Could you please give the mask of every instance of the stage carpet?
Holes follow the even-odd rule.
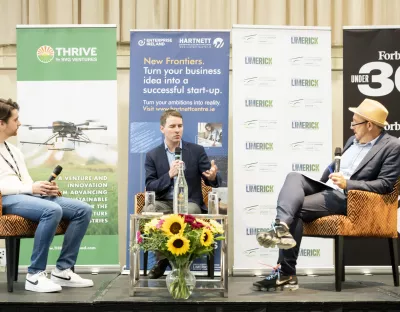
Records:
[[[392,275],[376,275],[372,276],[354,275],[348,275],[344,283],[342,292],[336,292],[334,286],[334,276],[299,276],[300,288],[296,291],[256,292],[251,289],[252,282],[257,280],[257,277],[230,277],[229,282],[229,298],[223,298],[217,294],[194,293],[190,299],[185,301],[175,301],[170,298],[167,289],[163,292],[138,294],[134,297],[129,297],[129,276],[116,274],[81,275],[93,279],[96,286],[92,288],[74,289],[64,288],[61,293],[43,294],[29,292],[24,290],[24,275],[19,275],[19,281],[14,284],[14,293],[7,293],[6,273],[0,273],[0,311],[28,312],[50,311],[66,311],[70,312],[87,311],[93,312],[140,311],[173,311],[220,312],[227,311],[231,312],[244,311],[264,312],[277,311],[327,311],[331,312],[352,311],[373,311],[400,312],[400,287],[393,287]]]

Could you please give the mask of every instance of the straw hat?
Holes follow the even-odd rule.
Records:
[[[388,115],[388,111],[382,104],[377,101],[369,99],[365,99],[358,107],[350,107],[349,110],[354,113],[360,116],[366,120],[372,122],[380,127],[384,127],[388,125],[386,119]]]

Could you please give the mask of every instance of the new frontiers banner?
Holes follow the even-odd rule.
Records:
[[[160,118],[163,112],[169,109],[179,110],[183,117],[183,140],[204,146],[210,160],[214,159],[220,171],[223,182],[223,186],[227,186],[228,145],[229,58],[230,35],[229,31],[131,31],[130,109],[129,173],[128,196],[128,215],[134,213],[134,195],[145,190],[145,172],[144,165],[146,153],[163,143],[164,139],[160,130]],[[199,264],[194,269],[205,270],[205,264]],[[129,247],[129,219],[128,221],[127,250]],[[127,252],[127,264],[129,257],[129,252]]]
[[[65,197],[76,198],[90,204],[93,210],[91,223],[81,245],[77,265],[100,266],[118,266],[118,234],[117,135],[117,92],[116,69],[116,25],[111,25],[55,25],[17,26],[17,100],[20,105],[20,120],[22,124],[18,136],[19,146],[23,152],[28,169],[34,181],[47,180],[56,165],[63,166],[63,171],[56,181]],[[49,264],[54,264],[60,253],[63,236],[55,236],[50,249]],[[20,264],[29,265],[33,240],[22,240]]]
[[[278,258],[278,248],[273,249],[260,247],[256,240],[257,230],[268,228],[275,219],[277,198],[286,176],[290,172],[298,172],[319,179],[327,165],[331,162],[332,139],[331,130],[332,125],[331,100],[331,34],[329,28],[249,26],[235,25],[232,30],[233,78],[233,159],[234,175],[233,179],[234,227],[234,268],[236,272],[268,270],[268,266],[275,266]],[[303,238],[297,267],[309,268],[332,267],[333,246],[331,241],[312,238]]]

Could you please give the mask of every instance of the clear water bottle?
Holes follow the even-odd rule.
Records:
[[[181,162],[179,168],[178,175],[175,181],[174,187],[173,208],[174,214],[188,214],[188,188],[186,180],[184,174],[184,169],[183,171],[184,166],[183,162]]]

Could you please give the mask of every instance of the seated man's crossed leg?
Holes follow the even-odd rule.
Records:
[[[324,185],[306,177],[299,173],[291,172],[287,176],[278,198],[276,220],[272,224],[270,228],[263,232],[259,232],[256,237],[260,245],[267,248],[272,247],[276,247],[280,248],[279,253],[278,266],[274,268],[272,274],[260,281],[253,283],[255,290],[267,290],[271,288],[286,288],[294,290],[298,288],[298,281],[296,275],[296,267],[303,231],[303,222],[310,222],[325,216],[340,214],[345,215],[347,210],[347,205],[346,196],[341,192]]]

